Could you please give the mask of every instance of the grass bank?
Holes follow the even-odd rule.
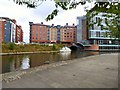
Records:
[[[61,48],[64,46],[60,44],[54,44],[53,46],[45,45],[41,44],[43,45],[39,44],[29,44],[21,45],[17,45],[13,43],[8,43],[10,44],[2,44],[2,53],[10,53],[23,52],[33,52],[46,51],[57,51]]]

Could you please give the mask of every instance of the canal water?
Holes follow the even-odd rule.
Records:
[[[2,61],[2,68],[1,66],[2,70],[2,73],[5,73],[19,70],[28,69],[34,67],[40,66],[40,65],[53,63],[67,60],[73,60],[77,58],[80,58],[93,55],[99,54],[99,52],[85,51],[84,52],[80,51],[73,51],[70,53],[52,53],[40,54],[42,53],[38,54],[32,54],[16,55],[8,55],[2,56],[2,60],[0,60],[1,63]]]

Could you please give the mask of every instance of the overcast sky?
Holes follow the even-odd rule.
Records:
[[[43,22],[45,24],[52,25],[50,24],[59,25],[65,25],[67,22],[70,26],[71,25],[74,23],[76,26],[76,17],[78,16],[82,16],[86,14],[86,12],[84,10],[83,6],[79,5],[76,9],[72,9],[72,10],[65,11],[61,9],[57,16],[52,20],[47,22],[46,23],[45,19],[49,13],[50,14],[55,8],[55,6],[53,1],[49,0],[44,1],[41,5],[34,9],[28,8],[27,7],[23,5],[23,6],[18,5],[13,2],[13,0],[0,0],[0,17],[7,17],[11,19],[15,19],[17,20],[17,24],[22,26],[23,32],[24,32],[23,36],[24,41],[28,43],[29,41],[29,21],[32,22],[36,23],[40,23]]]

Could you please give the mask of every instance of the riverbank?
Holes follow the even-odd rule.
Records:
[[[48,52],[56,52],[60,50],[63,46],[64,45],[58,44],[30,44],[20,45],[22,44],[18,45],[17,45],[13,43],[9,43],[7,44],[2,44],[2,51],[3,55],[7,55],[5,54],[9,55],[10,54],[15,54],[30,53],[40,53],[43,52],[41,53]]]
[[[37,51],[33,52],[17,52],[11,53],[13,52],[7,53],[0,53],[1,56],[8,55],[15,55],[28,54],[32,54],[41,53],[45,54],[46,53],[58,53],[60,51]]]
[[[116,53],[112,53],[114,54],[106,54],[91,56],[73,60],[57,62],[58,63],[47,64],[42,66],[20,71],[8,73],[3,74],[3,88],[117,88],[118,86],[118,54]]]

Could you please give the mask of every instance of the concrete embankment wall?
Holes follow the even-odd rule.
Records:
[[[60,51],[38,51],[34,52],[22,52],[10,53],[0,53],[0,56],[5,55],[16,55],[25,54],[29,54],[42,53],[58,53]]]

